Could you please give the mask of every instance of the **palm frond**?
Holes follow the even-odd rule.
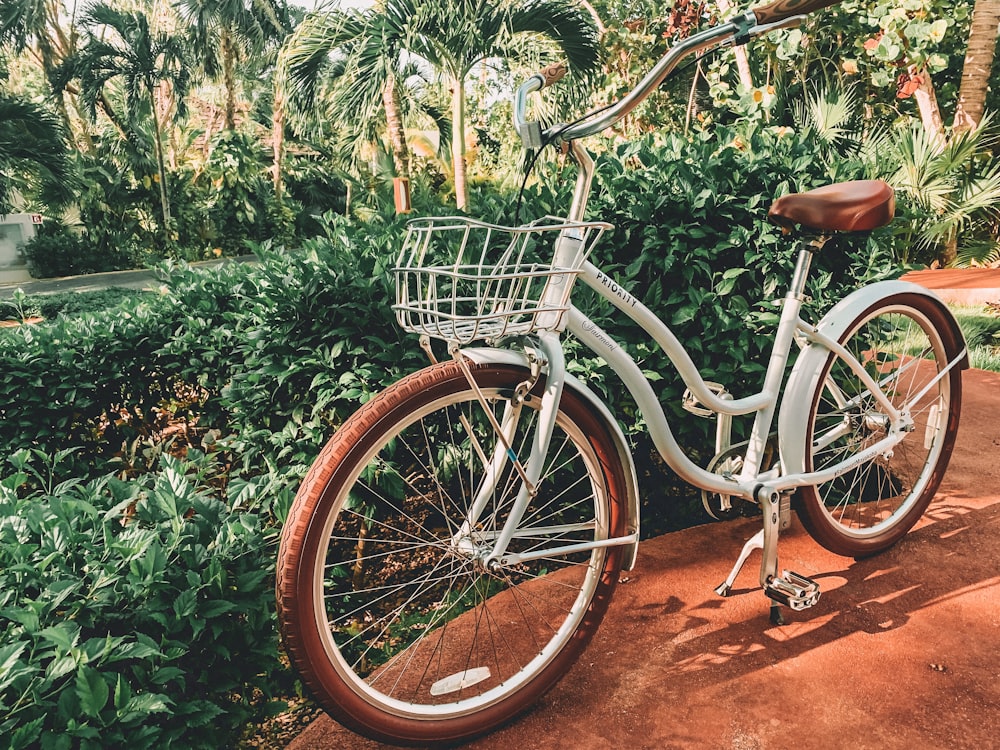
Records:
[[[949,198],[954,191],[955,183],[954,177],[942,169],[942,164],[939,158],[942,148],[941,144],[918,123],[914,123],[910,127],[899,132],[895,141],[895,157],[899,164],[897,171],[890,177],[889,182],[895,189],[902,190],[919,206],[926,211],[936,214],[940,214],[947,210]]]
[[[601,60],[601,47],[596,26],[591,16],[578,5],[564,0],[530,0],[526,3],[515,5],[510,17],[511,30],[514,34],[533,33],[556,42],[571,68],[578,73],[588,74],[596,70]]]
[[[352,72],[344,65],[335,68],[336,61],[353,57],[362,69],[374,55],[372,51],[359,51],[358,48],[368,46],[364,42],[373,21],[369,18],[370,14],[359,12],[336,12],[322,11],[307,15],[304,21],[286,41],[279,55],[279,73],[286,82],[289,94],[304,106],[309,107],[315,102],[318,89],[327,78]]]
[[[825,145],[833,147],[842,146],[848,142],[856,143],[857,128],[853,124],[858,112],[858,99],[855,87],[840,87],[833,86],[815,90],[804,99],[796,102],[793,106],[793,117],[797,125],[803,129],[809,128]]]
[[[72,194],[73,178],[72,166],[68,159],[64,132],[59,119],[44,108],[27,101],[0,93],[0,213],[8,209],[15,187],[20,186],[37,191],[45,202],[55,205],[69,200]]]

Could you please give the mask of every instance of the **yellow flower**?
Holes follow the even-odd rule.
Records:
[[[856,61],[851,59],[847,59],[842,62],[842,68],[845,73],[849,75],[853,75],[858,73],[858,66]]]

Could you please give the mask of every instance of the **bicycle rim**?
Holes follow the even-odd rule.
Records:
[[[283,624],[306,649],[292,648],[293,656],[328,709],[353,728],[373,736],[406,741],[459,738],[479,733],[528,706],[568,668],[597,626],[617,577],[620,552],[603,548],[569,554],[554,553],[514,565],[485,566],[483,559],[508,515],[521,484],[509,460],[491,478],[483,463],[492,463],[498,441],[480,403],[452,362],[410,377],[359,416],[360,440],[346,424],[318,462],[334,465],[328,482],[304,482],[303,504],[316,506],[302,536],[303,552],[294,575],[308,596],[298,596]],[[522,554],[618,535],[625,519],[611,495],[620,475],[606,470],[609,452],[600,428],[572,394],[566,393],[536,494],[508,551]],[[527,372],[516,368],[493,368],[474,376],[498,420]],[[511,436],[511,448],[526,461],[539,398],[529,393]],[[483,506],[474,529],[464,529],[472,501],[479,495]],[[289,622],[304,613],[313,623]]]
[[[946,320],[931,301],[908,295],[882,301],[860,316],[841,342],[882,386],[894,407],[908,412],[912,425],[890,454],[877,457],[828,482],[802,490],[803,523],[824,546],[839,554],[854,555],[872,554],[892,545],[909,530],[926,508],[938,486],[948,462],[957,429],[961,392],[960,372],[957,367],[941,375],[958,349]],[[821,470],[847,459],[888,435],[889,418],[871,394],[843,360],[832,354],[813,400],[807,438],[807,469]]]

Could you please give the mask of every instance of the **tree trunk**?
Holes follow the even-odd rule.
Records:
[[[397,212],[402,204],[409,205],[410,156],[400,109],[399,96],[395,78],[390,71],[382,94],[388,134],[395,164],[396,177],[403,179],[402,188],[406,193],[402,202],[397,201]]]
[[[105,115],[118,132],[123,140],[129,140],[129,134],[125,125],[115,111],[111,103],[103,89],[102,89],[99,100],[100,108]]]
[[[697,114],[697,86],[702,73],[701,63],[699,60],[696,65],[690,89],[686,108],[684,132],[687,133],[692,122]]]
[[[58,109],[63,120],[67,125],[67,134],[78,146],[82,153],[93,154],[95,150],[93,138],[88,125],[88,121],[80,105],[79,100],[67,91],[55,92]],[[72,115],[69,106],[73,106]],[[75,123],[77,127],[73,128]]]
[[[944,137],[943,123],[929,71],[925,69],[919,73],[920,83],[918,88],[913,95],[918,105],[922,123],[925,130],[935,143],[943,145]]]
[[[751,91],[755,88],[750,68],[746,46],[735,47],[734,51],[739,77],[742,84],[747,91]]]
[[[160,125],[155,113],[156,102],[153,89],[148,89],[151,110],[153,114],[154,134],[154,144],[157,160],[161,205],[164,224],[164,234],[169,231],[171,216],[166,182],[167,180],[164,160]]]
[[[455,76],[452,82],[452,117],[453,121],[452,144],[452,149],[456,203],[457,209],[466,210],[468,203],[468,192],[466,180],[465,141],[465,104],[464,81]]]
[[[220,46],[223,59],[223,82],[225,94],[225,129],[231,131],[235,129],[236,96],[235,91],[236,86],[234,69],[235,65],[233,43],[230,30],[223,28]]]
[[[176,104],[174,100],[174,89],[170,81],[162,80],[157,83],[155,90],[156,108],[154,116],[158,119],[158,127],[161,131],[171,123]],[[169,147],[168,152],[165,156],[165,163],[169,159],[171,169],[177,169],[177,149],[175,135],[175,129],[170,128]]]
[[[276,82],[274,93],[274,102],[272,114],[272,147],[273,157],[272,174],[273,186],[276,199],[280,205],[283,198],[283,173],[282,169],[284,153],[285,118],[286,113],[284,92],[280,82]]]
[[[963,67],[958,100],[953,126],[954,132],[961,132],[975,128],[983,118],[990,71],[994,57],[1000,19],[1000,0],[976,0],[971,22],[968,44]]]
[[[599,14],[592,4],[586,0],[580,0],[580,4],[587,12],[590,15],[596,26],[601,39],[606,34],[607,28],[604,24]]]
[[[749,93],[754,87],[752,75],[750,68],[746,45],[742,45],[733,49],[736,61],[739,78],[742,85]],[[732,4],[727,0],[719,0],[718,4],[720,11],[724,14],[728,14],[732,8]]]

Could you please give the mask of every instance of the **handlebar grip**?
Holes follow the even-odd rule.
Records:
[[[759,25],[776,23],[793,16],[804,15],[832,5],[838,4],[842,0],[775,0],[768,4],[751,9]]]
[[[567,64],[560,62],[549,64],[537,74],[543,79],[542,88],[555,84],[565,76],[567,72]]]

